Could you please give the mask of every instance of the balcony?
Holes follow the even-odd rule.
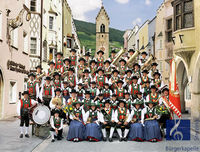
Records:
[[[188,28],[186,29],[179,30],[175,32],[174,33],[173,41],[174,43],[174,51],[175,55],[177,55],[185,60],[185,61],[189,66],[191,58],[196,49],[195,38],[195,28]]]

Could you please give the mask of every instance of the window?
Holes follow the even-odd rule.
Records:
[[[24,42],[24,52],[27,53],[28,53],[28,35],[26,31],[23,32]]]
[[[53,23],[54,19],[51,15],[49,18],[49,29],[52,30],[53,30]]]
[[[2,13],[0,11],[0,39],[2,39]]]
[[[37,0],[31,0],[30,3],[30,11],[36,11],[36,5],[37,7],[36,3],[37,5]]]
[[[50,61],[53,60],[53,48],[50,48],[49,51],[49,59]]]
[[[168,19],[170,20],[167,20],[167,28],[166,33],[167,39],[166,37],[167,41],[168,42],[172,42],[172,19]]]
[[[37,39],[32,37],[31,36],[30,49],[30,53],[32,54],[36,54],[37,52]]]
[[[173,5],[174,9],[174,19],[175,21],[174,26],[175,30],[183,29],[185,28],[189,28],[194,26],[194,16],[193,11],[194,7],[193,4],[193,0],[176,0],[178,1],[174,1]]]
[[[67,48],[71,48],[71,42],[72,44],[71,40],[72,39],[67,39]]]
[[[17,83],[14,81],[10,81],[10,85],[9,88],[10,86],[9,95],[9,103],[16,103],[17,99]]]
[[[17,28],[11,31],[11,45],[16,48],[18,48],[18,28]]]
[[[101,33],[105,33],[105,25],[103,23],[100,27],[100,31]]]
[[[43,61],[45,61],[46,63],[47,59],[47,41],[45,39],[43,42],[43,50],[44,48],[43,53],[44,51],[43,57]]]

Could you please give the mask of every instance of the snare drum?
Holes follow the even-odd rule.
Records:
[[[51,113],[48,107],[44,105],[41,105],[37,106],[34,110],[32,115],[33,121],[37,124],[42,125],[48,122],[50,118],[51,114]]]

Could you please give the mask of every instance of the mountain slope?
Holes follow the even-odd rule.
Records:
[[[94,55],[96,48],[96,25],[92,23],[76,20],[74,20],[76,27],[79,39],[80,39],[81,45],[81,46],[85,46],[86,50],[92,49],[92,55]],[[111,47],[119,48],[123,46],[123,37],[124,31],[121,31],[116,29],[110,28],[110,37],[109,35],[110,43],[110,49],[111,51]]]

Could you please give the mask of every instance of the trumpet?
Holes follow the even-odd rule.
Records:
[[[126,50],[122,48],[121,49],[117,56],[111,64],[112,65],[114,65],[119,61],[120,57],[124,54]]]
[[[132,66],[132,64],[138,56],[139,56],[140,52],[138,49],[130,58],[127,62],[127,65],[130,69]]]
[[[157,58],[155,57],[151,54],[149,58],[148,59],[141,68],[141,70],[148,69],[152,68],[151,67],[152,60],[153,61]],[[150,66],[150,67],[149,68],[149,66]]]
[[[41,75],[37,76],[37,78],[35,79],[39,80],[45,76],[46,74],[44,71]]]

